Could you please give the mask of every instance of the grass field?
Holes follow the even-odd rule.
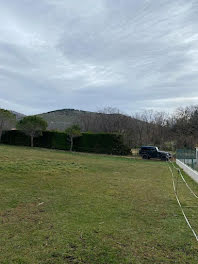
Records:
[[[181,263],[198,264],[198,244],[185,222],[174,196],[171,175],[166,163],[155,161],[147,161],[125,158],[100,155],[69,153],[54,150],[34,149],[0,145],[0,264],[56,264],[60,263],[113,264],[160,264]],[[194,200],[182,182],[179,182],[179,196],[194,227],[198,232],[198,208],[189,206],[198,206],[198,201]],[[194,190],[198,193],[198,186],[187,177],[185,177]]]

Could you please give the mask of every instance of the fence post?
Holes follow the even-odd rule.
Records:
[[[198,163],[198,147],[196,147],[196,162],[195,166],[197,167]]]
[[[183,152],[184,153],[183,157],[184,155],[184,165],[186,162],[186,155],[185,148]]]

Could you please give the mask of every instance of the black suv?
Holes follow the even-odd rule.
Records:
[[[170,153],[162,151],[159,150],[158,147],[152,146],[142,146],[140,149],[139,154],[143,159],[147,159],[154,158],[160,159],[164,161],[166,161],[170,159],[172,157]]]

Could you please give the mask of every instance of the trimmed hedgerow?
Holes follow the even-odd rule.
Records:
[[[1,142],[5,144],[13,145],[30,146],[30,137],[21,132],[22,131],[16,130],[12,130],[14,131],[4,131],[2,136],[2,140]]]
[[[70,146],[69,142],[68,137],[65,133],[62,132],[46,131],[41,134],[43,135],[35,139],[35,146],[39,147],[48,148],[64,150],[69,150],[69,146]]]
[[[123,145],[123,141],[122,136],[118,134],[102,133],[83,133],[81,137],[74,139],[74,151],[85,152],[101,153],[106,154],[125,155],[129,155],[130,151],[127,147]]]
[[[118,134],[102,133],[82,133],[82,136],[74,139],[74,145],[73,147],[74,151],[96,153],[107,154],[122,155],[126,155],[130,154],[130,150],[125,146],[124,147],[122,136]],[[34,146],[37,147],[56,149],[65,150],[69,150],[70,144],[69,138],[67,134],[63,132],[44,131],[41,136],[34,139]],[[6,144],[15,145],[30,146],[30,137],[26,135],[20,131],[15,130],[13,131],[4,131],[2,138],[2,143]]]

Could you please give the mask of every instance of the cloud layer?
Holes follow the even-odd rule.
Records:
[[[171,111],[178,106],[198,103],[198,80],[197,76],[198,62],[198,35],[197,31],[198,21],[197,15],[198,9],[198,3],[194,0],[157,0],[115,0],[71,0],[42,0],[38,1],[26,0],[0,0],[0,15],[1,19],[0,30],[0,106],[27,114],[33,114],[63,108],[72,108],[90,110],[94,111],[106,106],[113,106],[119,108],[124,112],[130,113],[151,108],[162,110]]]

